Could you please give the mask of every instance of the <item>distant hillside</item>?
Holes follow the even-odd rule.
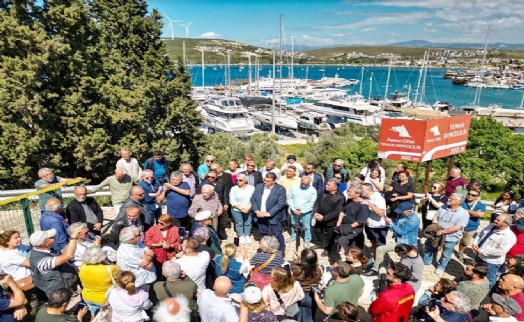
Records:
[[[412,48],[389,46],[346,46],[344,47],[325,48],[308,51],[305,53],[309,56],[313,56],[317,58],[325,58],[338,57],[346,54],[347,53],[357,52],[358,53],[360,52],[367,55],[378,55],[382,53],[391,53],[403,56],[422,57],[426,48]]]
[[[391,44],[388,46],[407,47],[441,48],[464,49],[483,49],[486,44],[478,43],[438,43],[430,42],[423,40],[411,40],[413,41],[400,42]],[[498,43],[488,44],[488,49],[513,50],[524,50],[524,44],[509,44],[497,42]]]

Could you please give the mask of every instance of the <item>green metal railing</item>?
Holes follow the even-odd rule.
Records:
[[[39,225],[41,214],[39,207],[39,196],[48,192],[63,189],[62,194],[62,198],[72,196],[73,185],[74,186],[85,181],[76,179],[68,181],[66,184],[58,184],[33,192],[10,198],[0,201],[0,231],[11,230],[15,230],[19,232],[23,242],[28,242],[29,236],[35,231],[40,229]]]

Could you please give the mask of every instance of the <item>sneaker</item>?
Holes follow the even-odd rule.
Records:
[[[435,275],[441,276],[444,272],[444,269],[440,268],[437,268],[435,271]]]
[[[372,276],[377,276],[379,275],[378,272],[372,269],[370,269],[362,273],[363,276],[371,277]]]
[[[428,268],[432,268],[435,267],[431,264],[424,264],[424,267]]]
[[[456,254],[458,260],[464,262],[464,253],[462,252],[458,252],[457,255]]]

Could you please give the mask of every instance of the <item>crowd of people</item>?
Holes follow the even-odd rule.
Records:
[[[259,170],[252,156],[246,156],[240,165],[237,160],[230,160],[225,171],[212,155],[207,155],[195,172],[190,164],[182,164],[179,170],[171,172],[170,160],[159,150],[141,165],[125,148],[113,174],[94,187],[76,186],[73,201],[65,205],[60,190],[46,191],[39,195],[41,211],[40,229],[30,236],[28,245],[23,245],[19,231],[9,230],[0,233],[0,264],[4,273],[0,281],[0,320],[73,321],[200,321],[204,322],[265,321],[338,321],[355,322],[364,320],[358,306],[365,284],[362,276],[375,277],[374,299],[367,311],[373,321],[432,321],[469,322],[481,316],[492,321],[524,321],[524,208],[517,204],[513,191],[505,191],[492,206],[491,222],[486,226],[480,225],[488,208],[481,200],[481,182],[463,179],[460,168],[454,168],[446,182],[435,182],[419,202],[422,221],[416,211],[415,184],[406,165],[400,162],[389,179],[379,160],[373,160],[357,174],[351,175],[340,158],[320,174],[313,163],[302,166],[292,154],[280,169],[273,160],[267,160]],[[439,277],[445,273],[454,254],[457,261],[464,261],[464,274],[453,279],[442,277],[418,298],[415,293],[421,288],[424,270]],[[104,213],[95,199],[87,195],[109,186],[115,219],[104,234]],[[43,189],[72,179],[56,177],[51,169],[42,168],[35,188]],[[330,265],[320,265],[320,256],[328,257]],[[257,251],[250,254],[248,245],[258,243]],[[228,242],[228,229],[236,234],[232,242]],[[394,262],[389,254],[394,252],[400,260]],[[294,252],[285,252],[290,245],[297,247]],[[394,241],[388,240],[390,230]],[[79,302],[71,308],[70,301]]]

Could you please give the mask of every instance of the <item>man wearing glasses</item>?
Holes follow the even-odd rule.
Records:
[[[343,180],[345,183],[348,179],[348,173],[346,169],[344,167],[344,161],[341,159],[336,159],[332,167],[327,169],[325,173],[325,182],[326,182],[334,178],[334,175],[340,173],[343,175]]]
[[[457,257],[460,261],[464,261],[464,250],[469,246],[470,246],[480,224],[481,219],[483,218],[486,210],[486,206],[480,199],[480,191],[476,189],[470,189],[467,194],[466,199],[462,205],[463,208],[466,209],[469,215],[469,220],[467,225],[464,229],[464,233],[462,238],[459,243]]]
[[[197,170],[198,179],[200,184],[203,181],[210,169],[211,164],[214,162],[214,156],[210,155],[206,155],[205,160],[204,158],[204,163],[199,166]]]

